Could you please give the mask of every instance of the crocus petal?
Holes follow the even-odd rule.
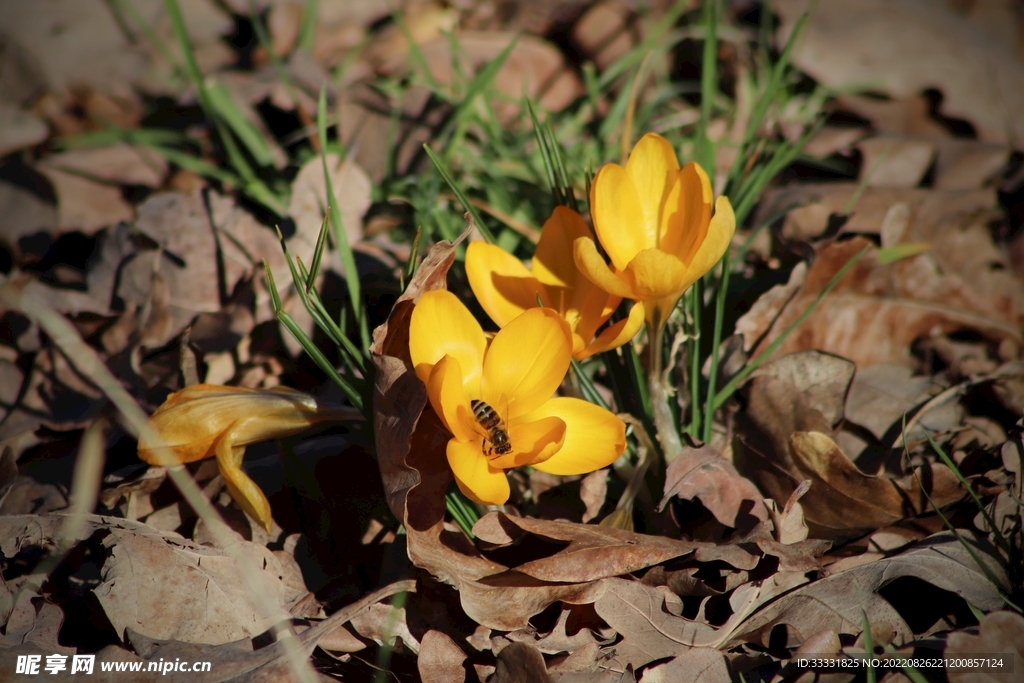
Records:
[[[581,277],[581,283],[577,289],[574,304],[577,308],[579,318],[574,329],[574,335],[580,337],[584,342],[579,349],[574,343],[574,357],[579,360],[584,349],[592,343],[598,328],[608,320],[621,301],[620,297],[610,295],[592,283],[585,277]]]
[[[645,316],[645,310],[643,302],[635,302],[632,307],[627,318],[619,321],[608,327],[586,348],[582,354],[576,356],[576,360],[582,360],[590,356],[608,350],[617,348],[630,341],[639,331],[644,322]]]
[[[656,249],[648,249],[641,252],[631,261],[623,275],[630,284],[635,297],[643,299],[657,299],[677,293],[681,294],[685,286],[687,268],[678,258]]]
[[[502,505],[507,501],[510,494],[509,483],[503,470],[491,466],[487,458],[482,455],[480,442],[463,442],[453,439],[448,442],[446,451],[448,461],[460,490],[474,502],[487,505]]]
[[[433,290],[424,294],[414,308],[410,322],[410,356],[417,375],[426,384],[433,365],[447,354],[457,360],[463,374],[463,381],[470,395],[478,394],[486,342],[482,328],[465,306],[454,294],[445,290]]]
[[[505,419],[513,419],[534,409],[550,398],[561,383],[569,367],[572,348],[571,334],[567,324],[556,312],[548,308],[535,308],[525,312],[500,330],[492,341],[485,357],[480,397],[499,411],[508,410]]]
[[[566,430],[565,422],[560,417],[547,417],[532,421],[511,425],[509,429],[509,439],[514,451],[490,460],[491,466],[506,469],[527,465],[533,465],[545,461],[554,455],[563,446]]]
[[[712,189],[707,175],[697,163],[691,162],[680,171],[676,181],[669,190],[661,225],[662,238],[659,246],[661,250],[674,255],[687,264],[691,261],[693,255],[705,238],[712,207]]]
[[[591,211],[598,238],[617,269],[622,270],[639,250],[655,246],[657,235],[657,222],[652,223],[649,227],[644,225],[644,210],[632,181],[624,168],[616,164],[606,164],[598,172],[594,179],[591,190]]]
[[[578,238],[574,243],[574,257],[576,265],[587,279],[607,293],[624,298],[637,298],[627,284],[610,270],[608,266],[598,252],[592,238]]]
[[[216,444],[216,456],[219,470],[231,496],[240,507],[254,519],[260,522],[267,532],[271,532],[272,520],[270,504],[262,490],[241,469],[245,446],[233,446],[235,435],[229,430]]]
[[[657,134],[649,133],[643,136],[632,149],[626,165],[626,172],[637,194],[643,213],[642,230],[645,237],[645,248],[649,248],[659,246],[659,232],[663,207],[669,188],[675,185],[679,169],[678,161],[674,150],[669,142]],[[641,229],[637,224],[633,229]]]
[[[590,237],[591,233],[583,219],[578,213],[564,206],[557,206],[545,223],[532,260],[532,272],[539,282],[553,287],[574,288],[578,285],[579,273],[573,259],[573,242],[580,237]]]
[[[435,412],[449,430],[458,440],[467,441],[479,438],[470,406],[466,398],[461,369],[458,360],[447,355],[434,365],[426,384],[428,397]]]
[[[625,447],[625,423],[612,413],[591,403],[575,398],[559,397],[550,400],[529,416],[529,420],[547,416],[556,415],[566,422],[565,439],[560,449],[550,458],[533,466],[537,469],[551,474],[564,475],[585,474],[609,465],[621,455]]]
[[[697,249],[692,259],[688,264],[686,281],[683,286],[688,287],[713,268],[725,253],[729,246],[735,231],[735,216],[729,200],[726,196],[721,196],[716,200],[715,213],[710,222],[706,237]]]
[[[501,328],[527,309],[536,307],[538,294],[543,297],[543,289],[535,278],[519,260],[500,247],[476,240],[467,247],[465,266],[470,285],[478,301],[493,321]]]
[[[320,406],[313,396],[290,388],[256,389],[206,384],[200,384],[187,387],[171,394],[149,419],[138,445],[138,456],[146,463],[161,466],[190,462],[213,456],[216,445],[228,429],[233,430],[233,446],[240,446],[299,433],[310,426],[328,420],[356,419],[354,410],[349,408],[336,409]]]

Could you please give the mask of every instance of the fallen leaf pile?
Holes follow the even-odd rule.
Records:
[[[223,182],[209,172],[219,153],[199,123],[203,96],[184,75],[171,4],[151,0],[0,0],[0,518],[0,678],[7,681],[26,656],[95,654],[95,680],[128,680],[102,664],[208,660],[212,670],[186,679],[214,682],[377,680],[444,682],[854,681],[858,672],[801,669],[799,658],[884,653],[923,657],[1007,654],[1016,675],[922,669],[926,681],[1019,680],[1024,667],[1024,439],[1024,55],[1018,5],[1010,0],[935,3],[922,0],[819,0],[794,48],[791,61],[808,79],[830,89],[824,125],[813,131],[807,94],[770,110],[760,135],[793,140],[812,132],[799,163],[768,188],[733,243],[744,255],[734,272],[719,389],[760,353],[763,361],[722,406],[709,443],[688,442],[667,466],[652,454],[649,471],[620,463],[582,478],[515,470],[509,504],[485,509],[469,535],[446,515],[448,433],[432,410],[409,357],[410,312],[423,293],[455,286],[463,245],[440,237],[413,247],[394,229],[463,213],[455,198],[441,193],[436,215],[416,214],[401,194],[431,169],[422,147],[450,125],[469,79],[502,58],[486,103],[502,127],[529,125],[522,97],[544,112],[575,112],[581,137],[624,99],[593,97],[591,78],[697,10],[699,2],[385,0],[177,0],[206,91],[231,102],[238,127],[263,140],[249,149],[260,173]],[[310,266],[328,207],[338,207],[371,318],[372,425],[341,419],[304,436],[248,446],[244,469],[271,509],[255,521],[233,500],[214,459],[185,466],[228,529],[212,525],[185,500],[166,469],[138,460],[136,438],[82,361],[23,301],[36,301],[73,323],[75,337],[150,414],[173,392],[195,384],[298,388],[333,406],[345,403],[276,315],[263,263],[281,290],[282,309],[310,337],[317,328],[294,285],[286,254]],[[718,55],[738,111],[709,123],[721,181],[749,114],[753,2],[728,3]],[[337,234],[331,235],[315,285],[326,301],[343,300],[348,286]],[[775,0],[774,46],[782,49],[808,2]],[[320,153],[316,119],[321,86],[344,154]],[[482,201],[478,207],[534,242],[537,228]],[[664,128],[694,126],[697,110],[681,98]],[[617,505],[636,471],[646,487],[625,512]],[[653,70],[682,69],[684,49],[651,60]],[[275,208],[253,198],[263,182],[287,201]],[[251,11],[260,17],[269,42],[248,38]],[[85,511],[91,494],[71,485],[92,476],[99,498]],[[920,680],[907,671],[887,670],[879,681]],[[187,680],[143,671],[132,681]],[[186,140],[191,162],[172,155]],[[66,669],[45,679],[80,680]]]

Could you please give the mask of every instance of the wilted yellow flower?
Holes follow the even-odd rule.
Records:
[[[359,415],[353,409],[321,407],[313,396],[288,388],[260,389],[204,384],[187,387],[172,394],[149,418],[147,431],[139,440],[138,455],[144,462],[159,466],[188,463],[216,455],[219,470],[232,497],[250,515],[271,531],[271,506],[262,491],[241,469],[245,448],[249,444],[296,434],[319,422],[354,418]]]
[[[470,284],[478,301],[494,322],[503,327],[526,310],[541,305],[556,310],[568,324],[572,334],[572,356],[578,360],[625,344],[637,333],[644,320],[642,307],[634,306],[628,318],[613,324],[597,335],[597,330],[608,320],[622,298],[608,294],[581,274],[573,260],[573,241],[591,234],[581,215],[566,207],[558,206],[545,223],[532,260],[532,272],[519,260],[500,247],[480,241],[470,243],[466,255],[466,270]]]
[[[506,503],[511,491],[504,470],[528,464],[542,471],[563,475],[587,473],[601,468],[616,460],[625,448],[625,425],[615,414],[580,399],[552,396],[561,383],[570,364],[572,345],[568,324],[551,308],[531,308],[506,324],[489,343],[481,327],[460,300],[449,291],[437,290],[425,293],[412,311],[410,326],[410,356],[417,375],[426,386],[431,406],[454,437],[446,445],[447,458],[460,489],[475,502],[498,505]]]
[[[718,262],[728,248],[735,230],[735,217],[728,197],[718,197],[712,217],[712,189],[707,175],[697,163],[691,163],[680,169],[674,150],[663,137],[648,133],[634,146],[625,167],[612,163],[602,167],[593,181],[591,192],[591,211],[598,239],[611,260],[611,267],[606,263],[589,237],[577,238],[574,243],[575,262],[586,277],[610,294],[643,302],[651,333],[660,329],[683,293]]]

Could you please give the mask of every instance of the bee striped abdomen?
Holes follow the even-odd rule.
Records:
[[[496,411],[486,402],[474,399],[470,404],[478,423],[488,432],[488,436],[483,443],[484,453],[489,456],[495,454],[502,455],[511,451],[511,444],[502,420]]]

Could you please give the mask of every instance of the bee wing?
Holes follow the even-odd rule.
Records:
[[[495,408],[501,421],[502,428],[506,430],[509,428],[509,421],[508,417],[510,401],[506,395],[502,394],[499,398],[498,404]]]

